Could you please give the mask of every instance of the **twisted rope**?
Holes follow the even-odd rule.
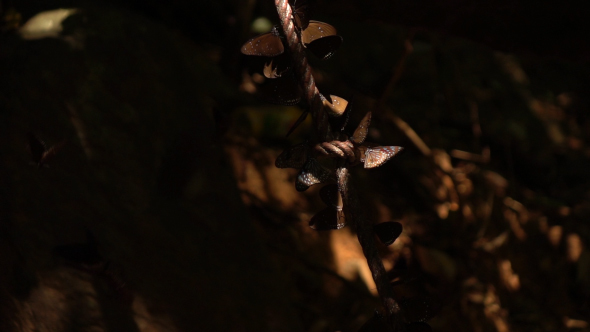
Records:
[[[353,144],[349,141],[341,141],[333,140],[327,114],[323,109],[323,97],[317,88],[301,42],[292,18],[293,14],[292,9],[287,0],[275,0],[275,4],[293,57],[295,74],[308,104],[314,125],[315,133],[318,143],[314,147],[316,153],[334,157],[341,158],[340,165],[336,171],[338,182],[338,189],[343,199],[344,207],[349,211],[350,221],[356,231],[361,246],[374,280],[384,308],[384,314],[389,331],[400,331],[402,322],[397,316],[401,309],[393,297],[393,290],[378,252],[372,223],[367,218],[356,193],[349,182],[349,173],[348,166],[357,161],[358,157],[353,150]]]
[[[295,74],[302,91],[304,91],[304,97],[308,105],[313,121],[316,137],[318,141],[326,141],[332,136],[327,114],[323,110],[323,97],[317,88],[315,81],[312,75],[311,68],[308,63],[304,48],[301,42],[292,19],[293,14],[292,9],[287,0],[275,0],[275,4],[282,24],[283,30],[287,38],[288,44],[293,57]]]

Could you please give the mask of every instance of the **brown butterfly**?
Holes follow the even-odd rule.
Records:
[[[296,190],[301,192],[306,190],[312,185],[324,182],[327,180],[331,172],[323,166],[314,158],[308,158],[298,174],[296,181]]]
[[[327,207],[322,210],[313,216],[309,223],[310,227],[315,230],[337,230],[342,228],[346,225],[344,213],[340,210],[335,209],[332,207]]]
[[[295,0],[293,1],[289,1],[292,8],[294,24],[301,30],[305,30],[308,26],[310,21],[309,18],[310,7],[307,0]]]
[[[342,131],[345,128],[348,122],[351,110],[352,104],[345,99],[334,95],[329,95],[329,99],[324,98],[323,101],[324,108],[330,116],[330,121],[334,129]]]
[[[373,229],[380,241],[387,246],[390,245],[398,238],[402,231],[402,225],[398,222],[388,221],[390,222],[385,222],[374,225]]]
[[[28,146],[31,154],[33,163],[37,165],[40,169],[43,166],[48,167],[47,163],[54,158],[57,152],[62,149],[66,142],[66,139],[48,149],[46,148],[46,144],[38,138],[38,137],[31,133],[27,133],[28,142]]]
[[[320,189],[320,198],[328,206],[316,214],[310,221],[309,225],[312,229],[319,230],[335,230],[343,228],[346,225],[345,220],[345,215],[343,211],[343,201],[336,184],[328,184]]]
[[[241,52],[246,55],[262,56],[273,57],[282,54],[284,51],[283,41],[279,32],[278,26],[274,26],[270,32],[260,35],[249,40],[241,47]]]
[[[269,80],[259,87],[258,91],[261,98],[270,103],[289,106],[298,104],[301,99],[301,95],[299,86],[292,75],[288,75],[286,76]]]
[[[304,45],[310,44],[312,42],[318,39],[337,34],[337,30],[331,25],[327,23],[313,20],[310,20],[308,25],[306,29],[301,32],[301,39]]]
[[[306,46],[315,56],[321,60],[327,60],[331,58],[340,47],[343,41],[342,37],[338,35],[333,35],[317,39],[312,42]]]
[[[353,144],[358,145],[362,144],[365,140],[367,136],[371,119],[372,113],[370,110],[361,121],[358,126],[355,130],[350,140]]]
[[[341,196],[338,190],[338,186],[335,184],[328,184],[321,188],[319,194],[321,199],[324,203],[330,207],[340,210],[342,210],[343,206],[343,201]]]
[[[401,152],[404,148],[400,146],[383,146],[371,147],[361,146],[357,148],[360,150],[361,154],[360,160],[364,163],[364,168],[373,168],[378,167],[382,165],[390,159]]]
[[[337,31],[334,27],[327,23],[310,20],[308,26],[301,33],[301,38],[303,45],[307,48],[317,57],[322,60],[326,60],[332,57],[335,52],[340,46],[343,40],[341,36],[336,35]]]

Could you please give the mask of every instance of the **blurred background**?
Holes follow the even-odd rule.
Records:
[[[274,161],[283,148],[306,140],[310,131],[308,121],[286,139],[285,134],[303,110],[298,106],[275,106],[257,98],[263,61],[240,54],[241,44],[279,22],[272,0],[185,1],[39,1],[0,0],[0,331],[358,331],[381,305],[365,259],[351,228],[319,233],[309,228],[308,220],[325,205],[318,198],[319,185],[301,194],[294,189],[295,170],[275,168]],[[349,125],[353,129],[368,110],[375,111],[368,142],[405,147],[405,152],[377,169],[354,169],[353,176],[367,212],[375,222],[394,220],[403,224],[404,232],[392,246],[379,248],[407,320],[428,321],[435,331],[590,331],[590,134],[589,97],[590,22],[581,8],[562,2],[487,1],[450,1],[320,0],[313,2],[311,18],[334,25],[345,42],[327,62],[309,56],[320,91],[355,101]],[[31,136],[60,149],[44,168],[31,165]]]

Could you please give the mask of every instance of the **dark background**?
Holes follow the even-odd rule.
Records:
[[[1,1],[0,73],[0,331],[357,331],[379,306],[363,255],[350,229],[317,233],[306,222],[323,207],[315,187],[302,194],[294,191],[294,170],[276,170],[273,159],[288,145],[301,142],[310,133],[308,123],[286,140],[285,134],[301,108],[268,105],[255,96],[261,61],[240,55],[240,46],[253,35],[251,21],[262,16],[277,24],[279,18],[271,1]],[[576,3],[507,1],[316,1],[311,17],[334,25],[345,42],[333,58],[323,63],[309,56],[321,92],[355,100],[351,126],[378,103],[368,140],[379,144],[405,146],[405,152],[380,168],[353,172],[366,209],[376,223],[393,219],[404,224],[404,232],[392,247],[379,247],[392,280],[401,275],[404,283],[394,289],[411,320],[429,320],[434,331],[589,331],[590,310],[590,222],[590,120],[588,114],[589,69],[588,17]],[[64,20],[62,33],[52,38],[24,40],[17,31],[35,14],[60,8],[79,8],[78,12]],[[47,169],[31,166],[26,133],[33,132],[50,146],[67,140]],[[89,248],[98,252],[75,259],[70,257]]]

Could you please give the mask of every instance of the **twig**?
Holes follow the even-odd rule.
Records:
[[[392,122],[396,126],[403,132],[422,153],[424,156],[429,157],[432,155],[431,149],[427,145],[420,137],[411,127],[409,124],[408,124],[398,116],[394,114],[390,111],[385,114],[385,118]]]

